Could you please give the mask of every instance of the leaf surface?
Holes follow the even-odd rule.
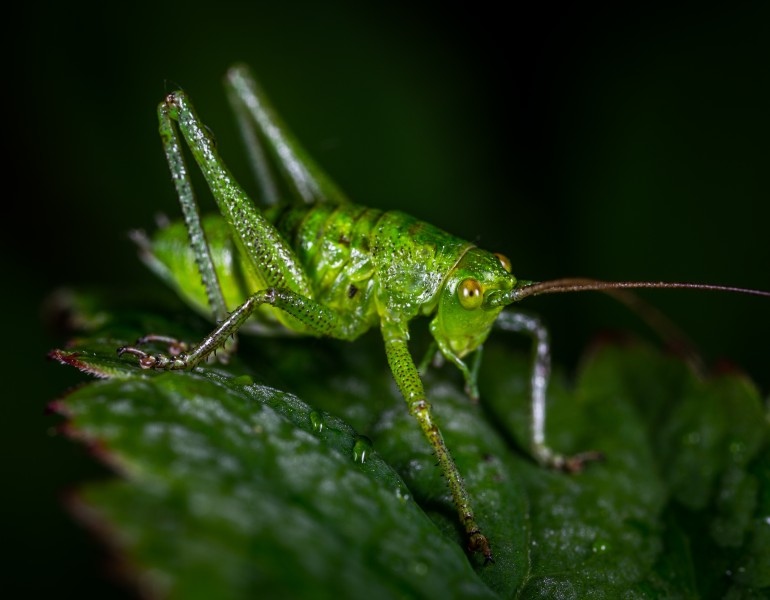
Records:
[[[388,371],[380,341],[372,334],[353,344],[305,340],[241,340],[240,354],[226,367],[210,365],[190,373],[142,372],[131,359],[115,357],[115,349],[148,328],[197,340],[205,330],[168,318],[134,314],[99,320],[92,331],[53,357],[106,379],[77,388],[54,406],[66,416],[65,431],[91,445],[120,475],[113,481],[85,485],[76,502],[77,513],[119,548],[136,584],[153,594],[179,598],[324,597],[365,598],[557,598],[760,597],[770,589],[770,455],[767,415],[753,385],[740,375],[724,375],[700,382],[677,360],[643,346],[601,348],[588,356],[571,386],[557,375],[549,388],[548,441],[556,450],[569,453],[599,449],[607,458],[576,475],[551,472],[534,465],[525,452],[528,427],[528,359],[498,343],[487,349],[480,379],[482,403],[474,406],[464,395],[458,375],[448,367],[430,371],[424,379],[435,414],[472,497],[479,525],[491,541],[496,563],[485,566],[481,557],[466,554],[449,493],[416,422],[409,416]]]

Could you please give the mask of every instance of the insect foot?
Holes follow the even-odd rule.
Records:
[[[569,456],[553,453],[549,448],[541,446],[533,449],[533,456],[539,464],[545,467],[573,474],[581,472],[587,463],[604,461],[605,457],[603,453],[598,451],[588,451]]]
[[[578,473],[582,471],[586,463],[595,462],[601,462],[605,460],[605,457],[603,453],[598,451],[589,451],[563,458],[563,464],[559,468],[568,473]]]
[[[119,357],[125,354],[131,354],[138,357],[141,368],[146,369],[173,370],[182,370],[188,367],[187,354],[181,353],[176,356],[171,357],[161,354],[149,354],[137,348],[131,347],[120,347],[117,351]]]
[[[174,370],[185,369],[188,365],[188,361],[187,352],[189,348],[187,344],[169,336],[153,334],[148,334],[136,340],[135,346],[141,346],[150,343],[158,343],[166,345],[169,356],[162,354],[150,354],[134,346],[129,346],[118,348],[117,352],[119,357],[125,354],[131,354],[138,357],[140,366],[144,369],[149,369]]]
[[[473,553],[478,552],[483,554],[485,559],[485,564],[491,563],[495,562],[493,558],[491,549],[488,540],[480,531],[477,530],[469,534],[468,551]]]

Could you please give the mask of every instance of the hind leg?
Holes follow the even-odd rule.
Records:
[[[277,187],[268,164],[269,158],[277,166],[289,192],[297,200],[311,204],[322,202],[342,203],[348,200],[334,183],[306,152],[279,117],[246,65],[235,65],[229,69],[225,78],[225,84],[231,104],[238,119],[245,144],[266,203],[275,204],[278,198]]]

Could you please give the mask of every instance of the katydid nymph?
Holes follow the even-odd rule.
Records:
[[[431,447],[449,487],[470,552],[480,552],[488,562],[493,562],[492,548],[478,525],[465,485],[433,416],[417,366],[408,347],[410,321],[419,316],[431,316],[430,329],[434,342],[427,358],[442,356],[461,370],[469,397],[478,400],[477,375],[481,348],[493,327],[531,336],[535,348],[531,382],[531,456],[542,466],[576,472],[587,462],[601,457],[596,451],[566,457],[548,446],[545,439],[546,389],[550,367],[548,332],[536,317],[502,309],[529,296],[596,289],[618,295],[630,288],[686,288],[740,292],[770,297],[768,292],[712,285],[654,282],[604,282],[587,279],[562,279],[537,283],[516,279],[506,256],[489,252],[402,212],[373,209],[351,203],[310,159],[273,110],[247,68],[237,65],[226,74],[226,85],[264,196],[264,206],[258,207],[239,186],[219,156],[211,132],[202,124],[185,92],[171,92],[159,106],[160,135],[184,216],[184,224],[159,230],[153,238],[137,236],[145,261],[189,303],[219,323],[212,333],[192,347],[163,335],[151,334],[118,352],[137,356],[142,368],[168,370],[193,369],[218,350],[226,355],[225,343],[238,331],[265,333],[281,331],[353,341],[370,328],[380,326],[390,372]],[[201,219],[182,151],[183,140],[206,179],[221,214]],[[274,173],[276,168],[293,203],[278,204]],[[151,341],[167,345],[167,353],[149,353],[139,347]],[[188,276],[196,269],[201,279]]]

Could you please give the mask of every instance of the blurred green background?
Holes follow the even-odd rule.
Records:
[[[770,10],[765,3],[736,3],[727,8],[558,9],[554,6],[449,9],[444,4],[395,2],[379,5],[335,1],[156,6],[140,9],[21,6],[22,17],[6,21],[5,131],[10,133],[6,162],[12,185],[5,197],[3,246],[6,358],[3,537],[15,556],[5,571],[29,592],[54,592],[60,597],[125,594],[112,582],[103,549],[68,518],[59,501],[76,482],[106,475],[81,448],[50,434],[58,419],[42,415],[46,403],[85,377],[44,360],[47,350],[65,343],[41,319],[43,299],[58,286],[92,284],[140,291],[156,284],[137,259],[125,232],[134,227],[152,228],[155,213],[178,214],[156,129],[155,107],[166,91],[182,86],[190,93],[234,172],[253,190],[240,141],[220,83],[226,67],[239,59],[251,64],[281,114],[316,159],[357,203],[404,210],[511,258],[515,274],[533,280],[580,274],[599,278],[697,281],[770,289],[768,218],[770,114]],[[710,361],[726,360],[751,374],[766,395],[770,389],[768,299],[662,290],[644,295],[690,334]],[[585,347],[603,331],[646,331],[635,316],[598,294],[534,298],[526,307],[542,315],[552,330],[555,362],[573,369]]]

